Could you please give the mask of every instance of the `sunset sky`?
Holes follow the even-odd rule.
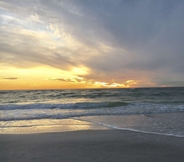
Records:
[[[52,89],[75,88],[101,88],[154,87],[177,86],[184,86],[184,0],[0,0],[0,90],[10,89]]]

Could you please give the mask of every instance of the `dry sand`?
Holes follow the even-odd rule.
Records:
[[[17,135],[7,134],[0,134],[0,162],[31,162],[29,161],[38,162],[105,162],[184,162],[184,138],[173,137],[161,135],[149,134],[128,131],[114,130],[87,130],[85,131],[79,131],[67,132],[53,133],[31,134],[21,134]]]

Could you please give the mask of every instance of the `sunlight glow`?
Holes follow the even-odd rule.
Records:
[[[85,67],[76,67],[72,69],[71,72],[72,74],[79,75],[84,75],[88,74],[88,69]]]
[[[0,78],[0,90],[13,89],[61,89],[65,88],[69,89],[78,88],[128,88],[133,86],[137,84],[138,83],[134,80],[126,80],[126,81],[122,83],[118,83],[116,82],[110,83],[107,81],[101,81],[90,79],[88,79],[84,76],[89,75],[90,75],[90,71],[88,68],[81,66],[77,67],[73,67],[70,71],[67,71],[52,67],[48,66],[43,66],[41,67],[28,68],[26,69],[12,67],[4,68],[3,73],[1,73]]]

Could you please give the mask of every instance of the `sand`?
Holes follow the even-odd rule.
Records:
[[[115,130],[84,130],[82,131],[60,132],[33,134],[0,134],[0,162],[29,162],[31,161],[36,162],[184,162],[184,138],[161,135],[142,133],[129,131]]]

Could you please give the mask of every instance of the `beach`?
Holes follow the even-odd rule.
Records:
[[[174,161],[179,162],[183,162],[184,158],[184,138],[169,136],[152,134],[129,131],[115,130],[85,130],[81,131],[77,131],[61,132],[50,133],[28,134],[0,134],[0,161],[5,162],[32,162],[30,161],[39,162],[57,162],[61,161],[66,162],[103,162],[101,161],[110,162],[118,161],[129,162],[145,162],[156,162],[172,162]]]
[[[139,127],[138,121],[145,122],[145,116],[139,115],[129,115],[127,116],[107,116],[81,117],[70,119],[54,120],[48,125],[47,121],[43,121],[42,126],[26,126],[26,121],[21,121],[21,124],[25,126],[18,127],[19,122],[10,128],[1,129],[0,140],[0,161],[5,162],[47,162],[53,161],[55,162],[59,161],[68,162],[94,162],[92,161],[101,162],[112,162],[116,161],[131,162],[148,162],[171,162],[175,161],[179,162],[183,162],[184,158],[184,138],[182,137],[170,134],[163,134],[156,132],[146,132],[139,130],[129,130],[125,128],[126,121],[129,123],[132,121],[132,125],[138,124]],[[173,114],[160,114],[147,117],[149,121],[151,117],[157,119],[166,117],[170,120],[173,116]],[[175,114],[178,118],[183,116],[183,114]],[[32,121],[33,124],[40,121]],[[111,122],[112,127],[108,126]],[[131,128],[130,123],[127,127]]]

